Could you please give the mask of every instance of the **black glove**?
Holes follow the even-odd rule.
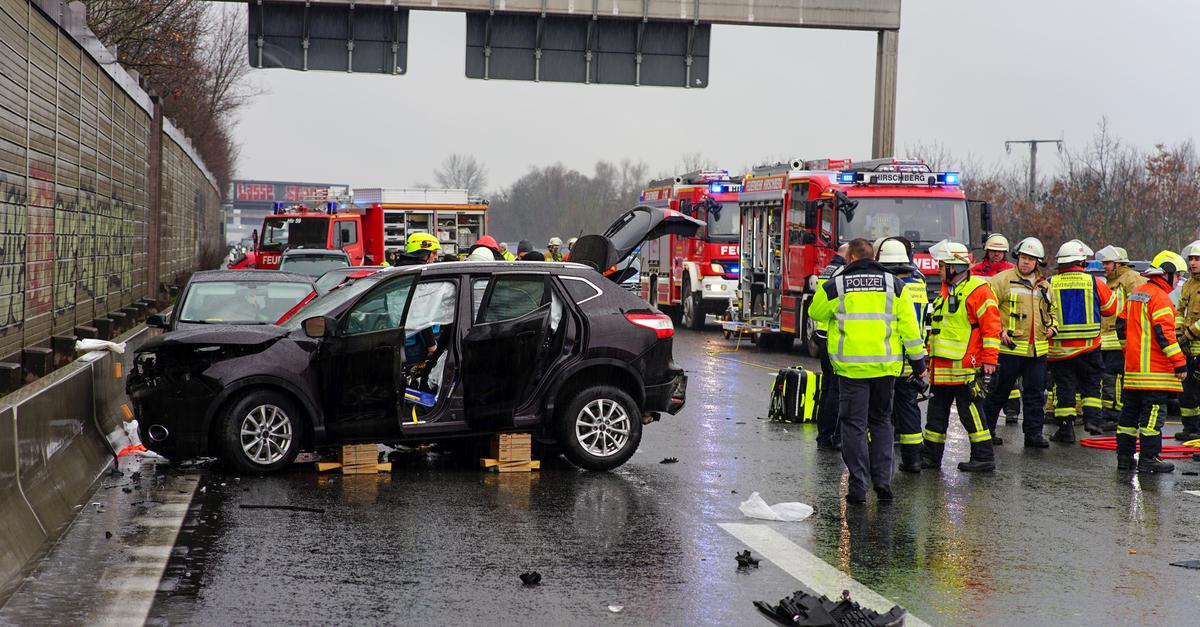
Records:
[[[1188,368],[1185,364],[1184,366],[1176,367],[1174,371],[1176,375],[1186,375],[1188,371]]]
[[[909,362],[913,372],[913,376],[920,377],[926,372],[926,361],[923,357],[922,359],[910,359]]]

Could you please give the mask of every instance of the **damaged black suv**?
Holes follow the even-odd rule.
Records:
[[[642,428],[664,412],[674,414],[685,405],[686,374],[672,362],[671,320],[619,286],[622,264],[644,239],[669,233],[692,235],[702,224],[673,211],[639,207],[623,215],[605,234],[581,237],[572,251],[572,263],[504,262],[450,262],[380,271],[318,297],[282,325],[212,326],[171,332],[147,341],[138,349],[127,389],[135,407],[144,443],[172,457],[216,456],[235,472],[264,473],[288,467],[301,449],[359,442],[408,443],[509,431],[532,431],[540,441],[556,443],[571,462],[585,469],[607,470],[625,463],[639,446]]]

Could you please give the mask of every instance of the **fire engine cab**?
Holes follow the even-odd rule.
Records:
[[[645,299],[681,322],[684,327],[702,329],[708,314],[720,315],[728,310],[738,286],[739,266],[740,211],[737,204],[741,178],[730,177],[728,170],[700,170],[671,178],[652,181],[641,195],[641,201],[648,206],[671,209],[702,221],[706,226],[693,237],[667,235],[646,243],[641,250],[641,294]]]
[[[273,213],[264,218],[262,230],[255,236],[255,269],[278,269],[284,250],[295,248],[326,249],[342,249],[349,255],[352,265],[363,265],[365,260],[362,232],[362,216],[354,212],[341,213],[338,201],[329,201],[319,208],[313,208],[303,205],[286,205],[278,202]]]
[[[938,288],[937,265],[928,254],[928,247],[947,238],[970,245],[981,240],[970,216],[973,212],[960,185],[958,172],[934,172],[921,160],[887,158],[858,162],[830,159],[784,163],[756,168],[744,178],[738,202],[741,214],[741,277],[735,301],[722,325],[727,334],[748,334],[755,339],[787,349],[798,336],[808,354],[816,354],[813,342],[814,325],[807,317],[807,306],[817,286],[818,276],[842,243],[859,237],[874,241],[891,236],[903,237],[913,246],[915,265],[925,275],[933,290]],[[986,203],[980,203],[978,224],[983,233],[990,231],[990,213]]]

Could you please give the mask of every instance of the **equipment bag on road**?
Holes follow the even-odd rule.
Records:
[[[772,390],[769,416],[769,420],[790,423],[811,422],[815,418],[822,382],[822,373],[809,372],[799,366],[778,370]]]

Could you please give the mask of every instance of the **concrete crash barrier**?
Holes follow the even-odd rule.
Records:
[[[133,413],[124,394],[124,381],[135,348],[150,335],[146,327],[140,327],[117,340],[127,343],[123,356],[110,351],[91,351],[77,360],[0,401],[0,530],[0,605],[11,594],[29,567],[51,547],[93,492],[98,482],[116,460],[116,452],[129,444],[123,424]]]

